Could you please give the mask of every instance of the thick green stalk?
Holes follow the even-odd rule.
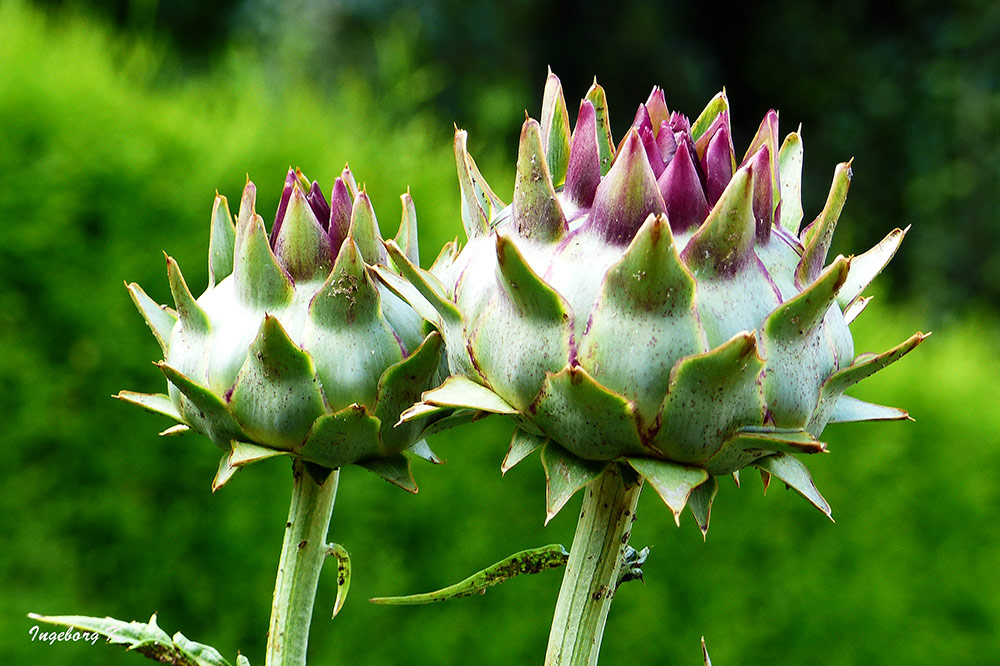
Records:
[[[618,465],[613,465],[586,488],[580,515],[555,611],[545,662],[545,666],[596,666],[607,616],[616,590],[643,480],[628,472],[624,472]]]
[[[339,480],[339,470],[333,470],[322,484],[317,483],[300,460],[293,463],[294,482],[292,496],[275,586],[266,652],[265,666],[305,666],[309,632],[316,591],[322,566],[328,554],[327,536]]]

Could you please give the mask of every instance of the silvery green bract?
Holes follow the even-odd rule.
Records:
[[[872,250],[856,257],[825,260],[851,178],[850,163],[837,165],[826,205],[813,222],[800,231],[801,136],[792,132],[779,144],[777,113],[769,111],[741,159],[733,149],[727,95],[716,95],[694,122],[667,107],[662,90],[655,87],[617,148],[611,138],[604,90],[595,83],[581,102],[573,133],[559,80],[549,73],[540,123],[528,118],[522,127],[512,205],[505,206],[489,187],[466,150],[466,133],[457,130],[455,146],[468,245],[446,247],[428,274],[407,263],[402,248],[387,244],[413,288],[385,272],[385,280],[444,332],[452,376],[403,416],[406,422],[448,407],[508,414],[519,424],[503,467],[507,469],[540,446],[548,478],[548,517],[614,461],[629,465],[655,488],[676,517],[687,504],[705,532],[719,476],[752,465],[793,487],[829,515],[829,508],[796,454],[825,451],[818,438],[828,422],[905,419],[902,410],[870,404],[844,395],[845,389],[900,358],[924,339],[919,333],[885,353],[856,355],[848,325],[868,303],[860,294],[894,254],[905,232],[897,228]]]
[[[288,455],[331,469],[357,462],[407,490],[416,490],[404,450],[435,459],[422,438],[435,415],[394,427],[401,412],[439,381],[441,337],[435,330],[425,334],[423,321],[411,308],[372,278],[371,265],[394,271],[387,256],[369,197],[347,169],[335,180],[330,200],[298,171],[290,169],[270,236],[255,209],[255,185],[247,182],[235,226],[224,196],[216,196],[211,225],[208,289],[195,300],[174,260],[167,256],[167,271],[175,308],[157,305],[136,283],[128,285],[129,292],[163,350],[164,360],[158,364],[168,382],[168,394],[120,393],[117,397],[173,418],[179,425],[164,432],[170,434],[193,429],[208,437],[226,452],[213,485],[217,489],[244,464],[277,455]],[[395,243],[413,264],[418,261],[415,209],[408,193],[402,196],[403,216]]]

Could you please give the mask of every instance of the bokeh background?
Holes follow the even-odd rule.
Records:
[[[745,475],[742,490],[723,482],[706,542],[687,514],[678,529],[652,492],[642,498],[633,545],[653,544],[644,584],[624,585],[611,612],[601,664],[700,664],[699,637],[705,636],[716,664],[1000,664],[1000,317],[1000,88],[1000,5],[990,0],[806,3],[788,0],[744,4],[731,12],[697,3],[487,1],[131,0],[76,2],[5,0],[0,5],[0,609],[0,661],[6,664],[139,664],[142,659],[105,645],[32,643],[28,611],[144,619],[157,610],[161,626],[262,664],[271,591],[288,501],[288,464],[274,461],[250,467],[214,496],[209,490],[219,452],[197,436],[158,438],[167,421],[110,399],[120,389],[161,391],[157,346],[126,295],[122,281],[137,281],[162,303],[169,300],[161,249],[176,257],[196,292],[205,283],[209,217],[215,189],[237,200],[247,172],[259,185],[261,211],[274,210],[287,166],[296,165],[328,187],[347,160],[368,187],[386,234],[394,232],[407,185],[417,204],[424,261],[462,230],[451,146],[452,122],[470,131],[469,146],[494,188],[509,201],[519,126],[525,109],[537,115],[547,64],[561,76],[571,108],[596,75],[609,94],[613,132],[620,138],[652,84],[664,86],[670,106],[694,115],[724,84],[732,104],[736,145],[746,145],[767,109],[779,108],[784,132],[804,126],[806,216],[820,210],[835,164],[853,156],[855,177],[833,250],[861,253],[895,226],[914,225],[901,252],[873,291],[877,298],[854,327],[859,350],[881,351],[918,329],[936,332],[915,354],[858,388],[856,396],[908,408],[916,423],[830,426],[825,435],[832,454],[808,461],[838,520],[834,525],[793,494]],[[480,597],[415,608],[372,607],[367,597],[435,589],[523,547],[571,541],[578,499],[543,529],[543,472],[533,459],[501,478],[498,467],[511,426],[488,420],[431,441],[448,465],[417,465],[420,495],[410,497],[360,469],[345,470],[331,533],[354,557],[355,577],[347,607],[333,624],[325,617],[334,599],[334,575],[324,574],[310,644],[312,664],[538,664],[541,660],[561,575],[557,572],[515,580]]]

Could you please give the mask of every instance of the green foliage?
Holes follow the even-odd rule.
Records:
[[[149,362],[160,354],[121,283],[139,281],[159,303],[170,299],[158,250],[170,250],[192,285],[204,286],[213,189],[236,201],[247,171],[261,187],[260,211],[274,211],[285,169],[293,163],[328,187],[346,160],[364,181],[388,233],[399,215],[398,195],[410,184],[416,202],[425,264],[461,227],[450,126],[403,108],[380,109],[360,85],[324,97],[295,82],[277,87],[251,57],[233,55],[210,74],[174,82],[165,73],[169,52],[117,39],[85,20],[48,18],[13,1],[0,5],[0,210],[5,238],[0,247],[0,417],[5,458],[0,480],[0,653],[7,663],[135,665],[143,660],[105,645],[31,642],[29,612],[139,618],[156,611],[166,624],[234,656],[238,650],[260,663],[289,494],[288,461],[268,461],[244,471],[214,496],[210,491],[218,451],[201,436],[156,437],[169,421],[109,399],[121,387],[157,392],[163,386]],[[723,480],[707,543],[686,514],[678,530],[653,492],[644,493],[631,543],[655,545],[644,568],[646,583],[622,586],[609,619],[601,664],[698,663],[698,637],[705,634],[716,664],[893,664],[988,663],[1000,652],[1000,587],[994,569],[1000,545],[1000,416],[994,398],[1000,391],[1000,322],[993,313],[943,324],[913,356],[858,388],[857,397],[907,407],[917,423],[830,426],[824,435],[832,454],[809,461],[814,477],[834,509],[835,526],[773,481],[767,498],[749,473],[739,490]],[[333,624],[326,619],[336,600],[336,568],[330,560],[322,578],[311,644],[312,664],[448,664],[471,654],[481,664],[538,663],[543,653],[559,583],[558,571],[522,578],[470,598],[415,608],[378,607],[364,602],[369,597],[435,589],[517,550],[572,540],[575,502],[545,527],[544,475],[534,456],[502,478],[498,471],[512,426],[488,420],[430,439],[447,466],[419,466],[420,495],[411,496],[356,467],[344,471],[330,535],[353,557],[351,598]],[[914,308],[893,310],[880,298],[855,323],[859,351],[886,350],[928,319]]]

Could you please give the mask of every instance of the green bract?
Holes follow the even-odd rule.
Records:
[[[844,395],[844,390],[911,351],[925,337],[919,333],[884,354],[856,356],[848,325],[868,303],[860,294],[894,254],[905,232],[897,229],[866,254],[824,263],[851,178],[850,163],[837,165],[827,204],[812,223],[800,231],[801,137],[793,132],[779,145],[777,114],[769,111],[741,160],[733,150],[726,94],[718,94],[694,122],[667,108],[661,89],[655,88],[617,149],[610,134],[604,90],[595,83],[581,103],[573,135],[559,79],[549,74],[540,123],[528,118],[522,128],[512,204],[506,207],[490,189],[467,152],[465,131],[457,131],[455,145],[468,245],[447,247],[427,274],[407,261],[401,248],[389,242],[390,253],[416,290],[380,270],[380,275],[444,332],[452,376],[404,415],[404,421],[451,408],[509,414],[520,424],[504,464],[504,471],[540,445],[548,478],[548,517],[614,461],[626,462],[655,488],[676,516],[688,504],[704,531],[717,487],[715,478],[752,465],[794,487],[829,515],[829,508],[794,454],[825,451],[818,438],[828,422],[906,418],[902,410],[869,404]]]
[[[441,337],[435,330],[425,335],[421,318],[406,304],[371,277],[372,266],[380,264],[387,273],[395,270],[388,258],[368,195],[357,189],[351,172],[346,167],[327,201],[316,182],[309,183],[300,172],[290,170],[270,237],[255,209],[256,186],[247,182],[235,226],[225,197],[217,195],[212,213],[208,289],[195,300],[174,260],[167,256],[167,271],[175,309],[157,305],[136,283],[128,285],[129,292],[163,350],[164,360],[158,364],[168,381],[168,395],[121,392],[117,397],[175,419],[179,424],[164,434],[196,429],[226,451],[213,487],[220,487],[241,465],[276,455],[288,455],[331,469],[357,462],[410,491],[416,490],[404,450],[435,459],[422,437],[439,415],[427,415],[394,428],[401,412],[439,381]],[[394,247],[402,247],[408,262],[418,263],[416,217],[409,193],[402,195],[403,217]]]

